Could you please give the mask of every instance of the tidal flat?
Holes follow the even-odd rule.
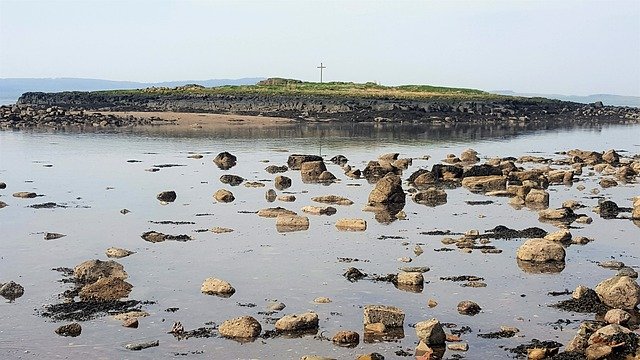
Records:
[[[449,337],[442,358],[500,359],[527,355],[526,346],[565,350],[585,320],[603,320],[603,310],[578,312],[578,308],[557,306],[581,285],[591,289],[622,271],[632,275],[640,265],[640,220],[633,220],[634,197],[640,195],[635,165],[640,161],[640,127],[636,125],[604,125],[545,129],[490,126],[409,127],[368,124],[296,124],[271,127],[238,126],[220,130],[191,128],[175,131],[169,126],[84,131],[34,130],[0,132],[0,196],[0,275],[0,282],[21,284],[25,294],[0,303],[0,358],[240,358],[298,359],[310,355],[353,360],[360,354],[378,353],[389,359],[417,356],[420,349],[416,324],[436,317]],[[537,264],[515,258],[529,235],[554,234],[565,253],[564,262]],[[127,276],[113,275],[107,286],[113,299],[96,301],[95,279],[82,279],[75,266],[95,260],[118,262]],[[405,194],[403,205],[379,206],[370,202],[375,183],[396,159],[407,159],[392,166]],[[468,169],[484,164],[517,173],[540,169],[540,178],[505,177],[505,181],[467,183],[451,169],[439,165]],[[363,324],[366,305],[391,305],[404,312],[403,324],[382,329]],[[300,170],[292,170],[289,160],[292,154],[318,155],[335,180],[319,181]],[[283,231],[276,218],[258,216],[258,211],[279,206],[309,220]],[[540,191],[548,193],[548,202],[517,200],[518,192],[506,189],[536,179]],[[297,331],[279,330],[276,322],[285,316],[317,313],[317,327],[312,319]],[[540,210],[572,208],[573,222],[540,221]],[[227,320],[247,316],[257,321],[240,323],[252,336],[230,339]],[[364,172],[370,161],[378,161],[377,179],[347,176],[345,166]],[[364,220],[367,227],[348,232],[335,226],[340,219]],[[136,327],[123,327],[128,318],[114,319],[115,314],[143,310],[146,316],[137,316]],[[321,203],[312,199],[330,194],[349,199],[352,205]],[[219,166],[213,160],[225,151],[237,158],[234,166]],[[637,340],[637,303],[627,311],[631,317],[627,324]],[[435,176],[419,185],[409,178],[420,169]],[[336,209],[320,215],[301,210],[310,206]],[[358,340],[343,332],[341,347],[331,340],[341,331],[357,332]],[[107,257],[110,247],[129,251],[125,257]],[[291,179],[290,188],[275,184],[277,175]],[[601,155],[614,149],[618,160],[606,162]],[[571,150],[595,151],[602,158],[592,162],[587,154]],[[94,301],[87,309],[68,305],[82,301]],[[82,327],[78,337],[76,327],[58,329],[75,321]],[[265,171],[271,165],[288,168],[285,172]],[[605,200],[615,203],[619,210],[612,215]],[[620,174],[625,165],[633,171]],[[275,199],[265,194],[273,188]]]

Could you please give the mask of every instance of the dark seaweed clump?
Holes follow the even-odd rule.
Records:
[[[131,311],[141,311],[140,305],[152,304],[155,302],[133,300],[123,301],[114,300],[110,301],[99,301],[90,300],[86,301],[82,301],[45,305],[44,310],[39,315],[50,318],[57,321],[87,321],[102,316],[123,313]]]
[[[520,345],[514,348],[505,348],[510,352],[515,354],[519,357],[523,356],[526,357],[529,349],[540,348],[551,349],[555,348],[559,348],[563,346],[562,344],[551,340],[541,341],[537,339],[533,339],[530,343]]]
[[[480,238],[495,239],[503,239],[526,238],[542,238],[547,235],[546,231],[540,228],[536,227],[532,227],[520,230],[511,229],[503,225],[499,225],[494,228],[486,231],[486,233],[480,235]]]
[[[580,313],[606,313],[610,308],[601,302],[596,293],[591,291],[585,294],[585,295],[578,299],[570,299],[561,301],[555,304],[549,305],[552,307],[567,311],[575,312]]]
[[[514,336],[515,336],[516,332],[515,331],[503,330],[499,330],[501,331],[487,333],[483,333],[477,334],[477,336],[482,338],[489,339],[510,338]]]

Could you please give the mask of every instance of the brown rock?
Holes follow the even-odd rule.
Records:
[[[128,296],[131,291],[133,286],[119,277],[103,277],[94,282],[83,287],[79,293],[80,298],[83,300],[94,300],[103,301],[118,300]]]
[[[65,325],[58,327],[55,331],[55,333],[61,336],[72,337],[76,337],[80,335],[82,331],[82,328],[80,324],[76,323],[72,323],[70,324]]]
[[[337,220],[335,227],[339,230],[348,231],[365,231],[367,227],[366,221],[362,219],[353,219],[344,218]]]
[[[332,339],[333,343],[338,345],[355,346],[359,343],[359,333],[352,331],[340,331],[336,333]]]
[[[392,204],[405,203],[405,194],[402,188],[402,181],[400,177],[391,173],[386,175],[376,183],[375,187],[371,192],[368,198],[369,204]]]
[[[222,336],[229,338],[242,338],[246,339],[253,338],[257,337],[261,332],[262,328],[259,322],[254,318],[250,316],[243,316],[224,321],[219,327],[219,331]]]
[[[122,265],[114,261],[89,260],[77,265],[74,269],[74,275],[79,282],[87,283],[91,283],[95,282],[101,278],[113,277],[123,279],[128,278],[128,275],[124,270]]]
[[[275,327],[277,331],[297,331],[311,329],[316,329],[318,326],[319,319],[317,314],[313,312],[306,312],[308,313],[297,314],[293,314],[287,315],[281,318],[276,322]]]
[[[225,189],[219,189],[219,190],[215,192],[213,197],[219,202],[226,203],[232,202],[236,199],[235,198],[232,192]]]
[[[215,278],[207,278],[204,282],[201,287],[201,292],[210,295],[216,295],[224,297],[229,297],[235,293],[235,289],[231,285],[231,284],[223,280]]]
[[[402,327],[404,322],[405,314],[401,309],[393,306],[377,305],[366,305],[364,308],[364,324],[382,323],[388,328]]]

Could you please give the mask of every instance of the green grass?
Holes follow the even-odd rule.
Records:
[[[96,92],[117,95],[143,94],[174,95],[190,94],[233,95],[251,94],[258,95],[274,95],[319,96],[357,98],[418,100],[431,99],[474,100],[491,100],[514,99],[514,97],[492,94],[476,89],[457,88],[421,85],[384,86],[371,82],[363,83],[341,82],[331,82],[321,83],[279,78],[270,78],[255,85],[225,86],[206,88],[195,84],[174,88],[152,88],[133,90],[113,90]]]

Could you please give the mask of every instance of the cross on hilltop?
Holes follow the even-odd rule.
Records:
[[[322,65],[324,64],[321,62],[320,66],[316,67],[320,69],[320,83],[324,82],[323,81],[323,69],[324,69],[327,67]]]

